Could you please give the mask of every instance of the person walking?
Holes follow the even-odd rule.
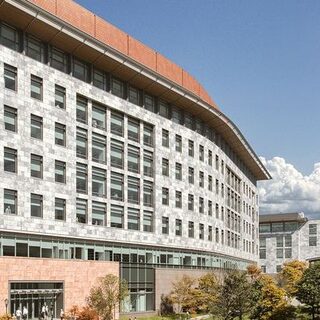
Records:
[[[24,306],[22,312],[22,318],[23,320],[27,320],[28,316],[28,310],[26,306]]]
[[[19,307],[16,311],[16,316],[17,320],[21,320],[22,314],[21,310],[20,309]]]
[[[60,312],[60,320],[64,320],[64,315],[65,317],[63,309],[61,309]]]

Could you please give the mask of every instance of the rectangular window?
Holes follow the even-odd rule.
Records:
[[[123,176],[124,175],[112,172],[111,173],[111,189],[110,187],[111,195],[111,199],[121,201],[123,201],[124,185]]]
[[[87,115],[88,103],[87,99],[83,98],[84,97],[77,96],[76,109],[76,115],[77,121],[83,123],[87,124],[87,119],[88,121]]]
[[[200,222],[199,227],[199,239],[204,240],[204,224],[201,224]]]
[[[51,46],[50,55],[50,66],[58,70],[66,73],[68,70],[68,56],[62,51],[56,48],[52,47]]]
[[[55,85],[55,106],[59,108],[64,109],[66,108],[66,89],[64,87],[57,85]]]
[[[86,164],[78,163],[77,162],[76,169],[76,191],[79,193],[87,193],[87,189],[88,179],[87,180],[88,174],[88,169]]]
[[[140,230],[140,213],[138,209],[128,208],[128,229],[131,230]]]
[[[169,205],[169,189],[167,188],[162,188],[162,204],[165,205]]]
[[[199,199],[199,211],[200,213],[204,213],[204,200],[201,196]]]
[[[106,137],[95,133],[92,133],[92,159],[93,161],[101,163],[105,163],[106,161]]]
[[[180,191],[176,191],[175,194],[175,204],[176,208],[182,208],[182,192]]]
[[[128,139],[134,141],[139,142],[140,130],[140,125],[139,121],[131,118],[128,118]]]
[[[150,152],[144,151],[143,165],[144,175],[147,176],[152,177],[153,175],[153,154]]]
[[[88,80],[89,68],[87,64],[86,63],[75,58],[73,58],[73,67],[72,72],[74,77],[80,80],[85,81],[87,82]]]
[[[212,227],[213,226],[208,226],[208,241],[212,241],[213,240]]]
[[[188,179],[189,183],[193,184],[194,182],[194,169],[190,167],[189,166],[188,173]]]
[[[106,90],[106,76],[104,72],[96,69],[94,69],[93,72],[93,81],[92,81],[94,86],[100,89],[105,90]]]
[[[316,235],[317,233],[317,224],[309,224],[309,235]]]
[[[194,238],[194,222],[189,221],[188,224],[188,237],[193,238]]]
[[[203,187],[202,188],[204,187],[204,174],[201,170],[199,173],[199,187]]]
[[[12,214],[17,215],[17,191],[14,190],[4,189],[4,213],[7,214]]]
[[[88,144],[87,137],[87,130],[77,127],[76,136],[76,153],[77,157],[85,159],[87,158],[87,142]]]
[[[266,249],[264,249],[260,248],[259,254],[259,258],[262,259],[266,259]],[[245,251],[245,248],[243,248],[243,251]]]
[[[169,218],[167,217],[162,217],[162,234],[169,234]]]
[[[19,35],[17,30],[3,23],[1,23],[0,26],[0,36],[1,44],[13,50],[19,50]]]
[[[31,84],[30,93],[31,97],[42,101],[43,97],[42,98],[43,90],[43,82],[42,78],[38,77],[34,75],[31,75]]]
[[[164,129],[162,129],[162,146],[165,147],[169,147],[169,131]]]
[[[213,210],[212,201],[210,200],[208,200],[208,215],[211,216],[212,216],[213,212]]]
[[[212,166],[212,151],[210,150],[208,150],[208,165],[211,166]]]
[[[151,182],[145,181],[144,180],[143,193],[144,205],[147,206],[153,206],[153,186]]]
[[[216,214],[216,218],[219,219],[219,205],[220,204],[216,203],[216,211],[215,209]]]
[[[9,148],[4,147],[4,171],[9,172],[16,173],[17,171],[17,150]]]
[[[172,109],[172,113],[171,118],[173,122],[178,124],[182,124],[182,114],[180,110],[174,107]]]
[[[276,258],[283,258],[283,248],[279,248],[277,249],[276,250]]]
[[[135,204],[139,204],[140,200],[140,180],[136,178],[130,177],[128,177],[128,202],[131,203]]]
[[[65,221],[66,219],[66,200],[64,199],[59,198],[55,198],[55,218],[56,220],[60,220]]]
[[[215,164],[216,169],[218,172],[219,168],[219,157],[220,156],[216,155]]]
[[[204,161],[204,146],[200,145],[199,146],[199,159],[200,161]]]
[[[43,157],[38,155],[31,154],[31,175],[32,177],[41,178],[42,180],[43,174]]]
[[[219,181],[217,178],[216,181],[215,186],[216,190],[216,194],[219,195]]]
[[[92,195],[96,196],[103,197],[106,195],[106,171],[103,169],[92,167]]]
[[[159,115],[160,115],[168,119],[169,119],[170,109],[169,111],[169,106],[166,102],[162,101],[160,101],[159,104]]]
[[[119,136],[123,136],[123,128],[124,118],[123,114],[118,113],[114,112],[111,112],[111,132]]]
[[[315,236],[309,236],[309,246],[317,246],[317,237]]]
[[[169,160],[167,159],[162,158],[162,175],[167,176],[169,176]]]
[[[111,143],[111,166],[118,168],[123,168],[123,155],[124,147],[123,143],[115,140],[112,140]]]
[[[182,180],[182,165],[180,163],[176,163],[175,170],[175,176],[177,180]]]
[[[153,127],[149,125],[145,124],[144,125],[144,129],[143,134],[144,144],[148,146],[153,146]]]
[[[218,243],[219,243],[219,230],[217,227],[215,230],[215,242]]]
[[[5,129],[10,131],[17,132],[17,109],[9,107],[10,106],[4,106],[4,125]]]
[[[175,231],[175,235],[178,236],[182,236],[182,220],[180,219],[176,219]]]
[[[136,173],[139,173],[140,171],[140,152],[139,148],[134,147],[129,145],[128,148],[128,171]]]
[[[14,67],[6,64],[4,64],[4,82],[5,88],[15,91],[17,91],[17,68]]]
[[[44,60],[44,46],[42,42],[36,38],[28,34],[26,37],[26,55],[40,62],[43,62]]]
[[[144,211],[143,214],[143,231],[148,232],[153,232],[153,213],[148,211]]]
[[[138,105],[140,105],[140,100],[139,96],[140,98],[139,90],[135,88],[130,86],[129,89],[128,94],[128,98],[131,103]]]
[[[154,99],[153,97],[146,94],[144,96],[144,107],[147,111],[148,110],[152,112],[155,112],[155,104]]]
[[[193,119],[192,115],[191,115],[187,113],[185,113],[184,122],[186,127],[192,130],[193,130]]]
[[[113,94],[121,98],[124,98],[124,83],[118,79],[112,78],[111,83],[111,90],[112,94]]]
[[[188,155],[192,157],[194,156],[194,142],[191,140],[189,140],[188,143]]]
[[[211,191],[212,191],[213,188],[212,177],[210,174],[208,177],[208,190]]]
[[[64,146],[65,148],[66,144],[66,126],[62,124],[58,123],[55,123],[55,144],[57,145]]]
[[[178,152],[182,152],[182,137],[180,135],[176,135],[175,139],[176,151]]]
[[[31,137],[42,140],[43,136],[43,118],[35,115],[31,114]]]
[[[103,131],[106,127],[106,109],[104,106],[94,103],[92,106],[92,126],[96,128],[103,129]]]
[[[291,235],[286,235],[285,238],[285,247],[292,247],[292,239]]]
[[[55,181],[58,182],[62,183],[66,183],[66,163],[61,161],[57,161],[56,159],[55,164]]]
[[[80,223],[87,223],[87,200],[78,198],[76,200],[76,221]]]
[[[42,195],[35,194],[31,193],[31,217],[35,217],[42,218],[43,210],[43,199]]]
[[[92,201],[92,225],[97,225],[102,226],[106,225],[106,204],[101,202]]]
[[[194,209],[194,196],[192,194],[188,194],[188,210],[193,211]]]
[[[272,232],[283,232],[284,230],[284,226],[283,222],[274,222],[276,223],[272,223]]]
[[[285,248],[285,258],[288,259],[288,258],[292,258],[292,249],[290,248]]]

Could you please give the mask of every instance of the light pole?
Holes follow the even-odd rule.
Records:
[[[3,301],[5,302],[6,316],[8,314],[7,310],[8,304],[8,299],[7,298]]]

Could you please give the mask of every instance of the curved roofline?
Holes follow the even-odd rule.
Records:
[[[96,52],[96,60],[106,56],[132,72],[134,78],[138,75],[146,77],[163,89],[172,92],[188,103],[193,109],[197,108],[196,113],[206,120],[210,115],[209,121],[213,129],[223,136],[252,172],[257,180],[271,179],[270,175],[241,132],[233,122],[217,108],[200,84],[181,68],[146,46],[100,18],[71,0],[65,0],[61,2],[57,0],[50,1],[44,0],[0,0],[0,5],[6,3],[28,14],[30,18],[26,21],[28,29],[36,21],[49,26],[57,31],[53,38],[63,33],[77,42],[76,48],[88,47]],[[102,25],[108,30],[105,36],[97,35],[97,27]],[[156,63],[154,66],[148,59],[153,56],[149,54],[151,50],[155,55]],[[127,44],[131,41],[132,45],[122,46],[123,34],[127,40]],[[176,71],[181,71],[181,81],[177,81]],[[120,42],[116,40],[119,35]],[[63,11],[60,4],[63,3]],[[142,58],[146,54],[148,58]],[[188,77],[188,81],[182,82]],[[131,50],[136,45],[135,50]]]

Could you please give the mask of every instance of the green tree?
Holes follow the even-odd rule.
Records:
[[[107,274],[107,275],[99,279],[98,284],[90,289],[90,294],[87,299],[89,307],[95,310],[102,320],[111,320],[115,317],[116,308],[120,303],[128,294],[127,285],[125,281],[121,280],[116,276],[111,274]]]
[[[320,307],[320,263],[316,263],[311,265],[308,269],[306,269],[300,281],[298,282],[296,296],[299,301],[309,306],[311,315],[312,315],[312,319],[315,319],[316,312]]]

